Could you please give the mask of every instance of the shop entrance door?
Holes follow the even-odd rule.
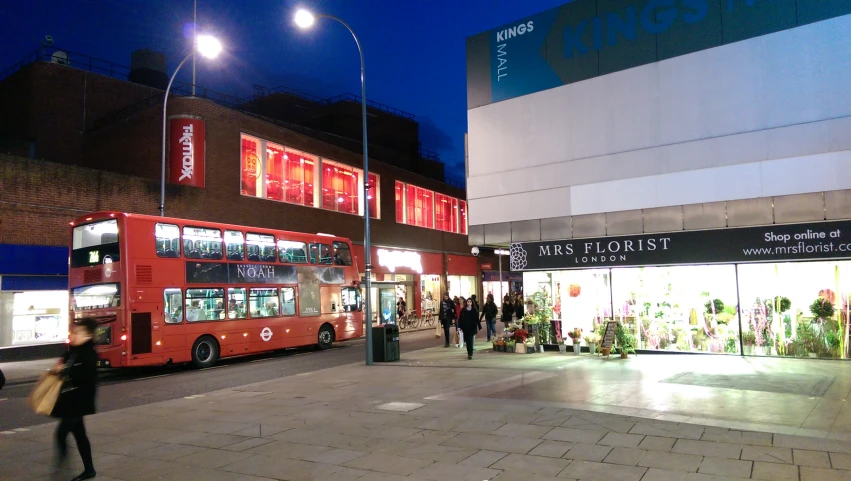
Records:
[[[391,287],[392,288],[379,288],[379,323],[388,324],[397,324],[396,313],[396,289]]]

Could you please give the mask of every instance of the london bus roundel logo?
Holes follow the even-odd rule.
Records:
[[[264,327],[260,334],[261,338],[264,342],[268,342],[272,337],[272,330],[268,327]]]

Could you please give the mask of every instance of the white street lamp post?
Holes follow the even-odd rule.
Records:
[[[364,247],[365,257],[364,262],[366,291],[365,310],[366,365],[373,365],[372,338],[371,297],[371,276],[370,227],[369,204],[369,194],[371,186],[369,182],[368,155],[367,126],[367,109],[365,83],[365,66],[362,48],[358,38],[351,27],[341,19],[330,15],[321,14],[315,16],[308,11],[303,9],[296,12],[295,23],[300,27],[304,29],[311,27],[315,22],[316,18],[327,18],[338,22],[348,29],[353,37],[359,51],[361,67],[362,107],[363,162],[364,196]]]
[[[167,113],[167,103],[170,90],[173,82],[178,72],[190,57],[193,57],[196,50],[204,57],[212,59],[218,56],[222,49],[221,43],[214,37],[207,35],[198,35],[195,42],[195,46],[191,52],[184,57],[175,70],[169,81],[165,92],[163,104],[162,136],[161,155],[161,176],[160,203],[159,208],[160,216],[164,216],[165,190],[166,143]]]

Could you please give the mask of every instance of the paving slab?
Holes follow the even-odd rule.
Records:
[[[608,362],[588,356],[529,355],[521,359],[478,352],[484,362],[473,367],[437,349],[418,354],[430,359],[431,366],[379,365],[368,367],[356,364],[163,402],[87,417],[99,476],[130,481],[151,479],[262,480],[366,480],[387,481],[464,480],[513,481],[567,480],[716,481],[731,479],[798,480],[851,479],[851,410],[840,401],[851,394],[851,382],[841,375],[843,367],[819,361],[804,363],[819,376],[836,378],[821,398],[813,400],[793,393],[750,391],[737,380],[729,387],[658,382],[677,374],[657,357]],[[51,473],[53,423],[0,432],[0,479],[46,479]],[[679,371],[753,368],[735,359],[686,356],[673,363]],[[800,375],[799,364],[749,359],[759,369],[777,369]],[[574,386],[560,398],[558,378],[574,380]],[[722,418],[717,406],[726,406],[733,418]],[[79,468],[79,460],[71,460],[68,474]],[[770,378],[761,385],[766,389],[785,388],[773,386]],[[694,405],[705,406],[707,413],[693,412]],[[793,378],[780,376],[781,385]],[[788,434],[801,431],[811,437]]]

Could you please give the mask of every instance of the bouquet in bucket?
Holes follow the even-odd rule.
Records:
[[[582,330],[578,328],[574,328],[574,329],[568,332],[568,335],[572,340],[574,344],[581,342],[582,336]]]

